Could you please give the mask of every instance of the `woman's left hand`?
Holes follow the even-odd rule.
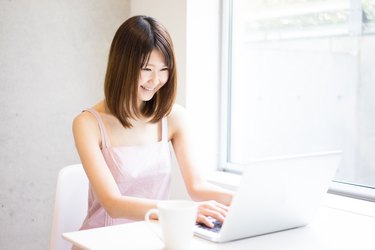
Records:
[[[227,206],[217,202],[213,200],[210,201],[208,201],[198,202],[198,208],[197,223],[201,223],[206,225],[207,226],[212,228],[214,225],[210,219],[208,218],[211,217],[223,223],[228,211],[228,207]]]

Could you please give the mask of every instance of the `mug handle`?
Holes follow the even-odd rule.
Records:
[[[159,215],[159,213],[158,209],[154,208],[153,208],[149,210],[148,210],[146,214],[145,215],[145,221],[146,223],[150,228],[158,237],[159,239],[163,241],[160,231],[156,230],[156,228],[154,227],[150,221],[150,215],[155,214],[155,215]]]

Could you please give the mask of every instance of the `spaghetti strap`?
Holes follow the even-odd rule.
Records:
[[[168,142],[168,128],[167,119],[168,118],[164,117],[162,119],[162,141],[164,142]]]
[[[103,148],[107,148],[109,147],[109,143],[108,138],[104,124],[102,119],[100,115],[95,109],[92,108],[84,110],[85,111],[87,111],[94,115],[98,122],[101,134],[102,142],[102,146]]]

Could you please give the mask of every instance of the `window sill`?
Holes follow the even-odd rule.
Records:
[[[207,176],[207,180],[211,183],[230,190],[235,191],[239,185],[241,180],[241,175],[227,172],[221,171],[213,171]]]
[[[333,181],[329,189],[329,193],[345,196],[357,199],[360,199],[374,202],[375,200],[375,189],[373,188],[369,188],[365,187],[341,182]]]

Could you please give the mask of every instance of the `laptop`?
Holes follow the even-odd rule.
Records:
[[[243,172],[241,182],[233,199],[226,218],[223,224],[214,221],[215,228],[211,229],[198,223],[195,227],[195,235],[202,238],[216,242],[226,242],[304,226],[311,222],[315,213],[320,205],[321,200],[327,191],[331,181],[335,174],[342,156],[341,151],[333,151],[329,152],[325,152],[261,160],[252,162],[246,165]]]

